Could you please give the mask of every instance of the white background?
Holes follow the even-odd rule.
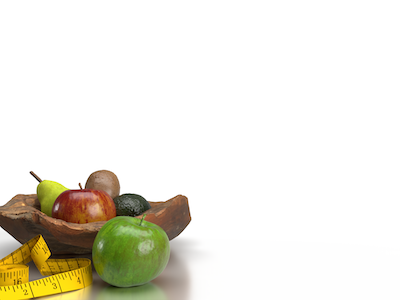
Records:
[[[187,195],[193,222],[170,244],[187,272],[173,284],[184,299],[240,298],[256,296],[261,299],[398,299],[400,295],[400,198],[399,85],[400,79],[399,4],[395,1],[204,1],[69,1],[61,3],[52,1],[0,1],[0,54],[1,206],[17,194],[35,194],[37,182],[28,173],[33,169],[41,178],[57,181],[69,188],[77,188],[94,170],[107,169],[118,175],[122,193],[139,193],[150,201],[165,201],[178,194]],[[2,230],[2,256],[20,245]],[[173,272],[166,272],[161,279],[174,278]]]

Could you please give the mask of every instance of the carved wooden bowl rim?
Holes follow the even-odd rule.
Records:
[[[50,238],[55,238],[53,242],[80,248],[91,250],[94,238],[97,233],[106,222],[105,221],[82,224],[71,223],[50,217],[40,211],[40,205],[36,194],[18,194],[4,205],[0,207],[0,226],[20,242],[24,243],[41,231],[46,232]],[[145,220],[157,224],[165,230],[170,240],[174,238],[184,230],[191,220],[188,203],[188,199],[182,195],[178,195],[164,202],[153,202],[149,201],[151,208],[145,212],[146,216]],[[136,217],[141,219],[142,215]],[[32,227],[32,232],[29,231]]]

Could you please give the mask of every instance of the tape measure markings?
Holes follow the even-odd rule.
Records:
[[[25,299],[51,295],[81,289],[91,284],[93,279],[90,259],[84,258],[56,259],[48,259],[51,253],[46,243],[41,235],[38,235],[4,258],[0,260],[0,291],[0,298],[2,300],[5,295],[7,299]],[[52,275],[50,276],[29,282],[29,268],[26,264],[33,260],[42,275]]]

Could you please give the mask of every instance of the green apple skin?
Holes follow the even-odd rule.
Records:
[[[100,278],[109,284],[118,287],[129,287],[142,285],[154,279],[162,273],[168,263],[170,255],[170,246],[168,237],[164,230],[157,225],[138,218],[127,216],[118,216],[106,222],[96,235],[93,245],[92,252],[92,258],[94,267]]]
[[[37,189],[37,196],[39,201],[41,205],[41,211],[47,215],[51,217],[52,215],[52,209],[55,201],[60,194],[69,189],[60,184],[60,183],[48,180],[43,180],[38,184]]]

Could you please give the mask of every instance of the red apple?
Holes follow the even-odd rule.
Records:
[[[76,190],[67,190],[59,195],[55,201],[52,210],[52,217],[69,222],[82,224],[85,223],[101,221],[107,221],[115,217],[116,217],[116,208],[113,200],[109,195],[109,194],[101,190],[87,189],[78,189]]]

